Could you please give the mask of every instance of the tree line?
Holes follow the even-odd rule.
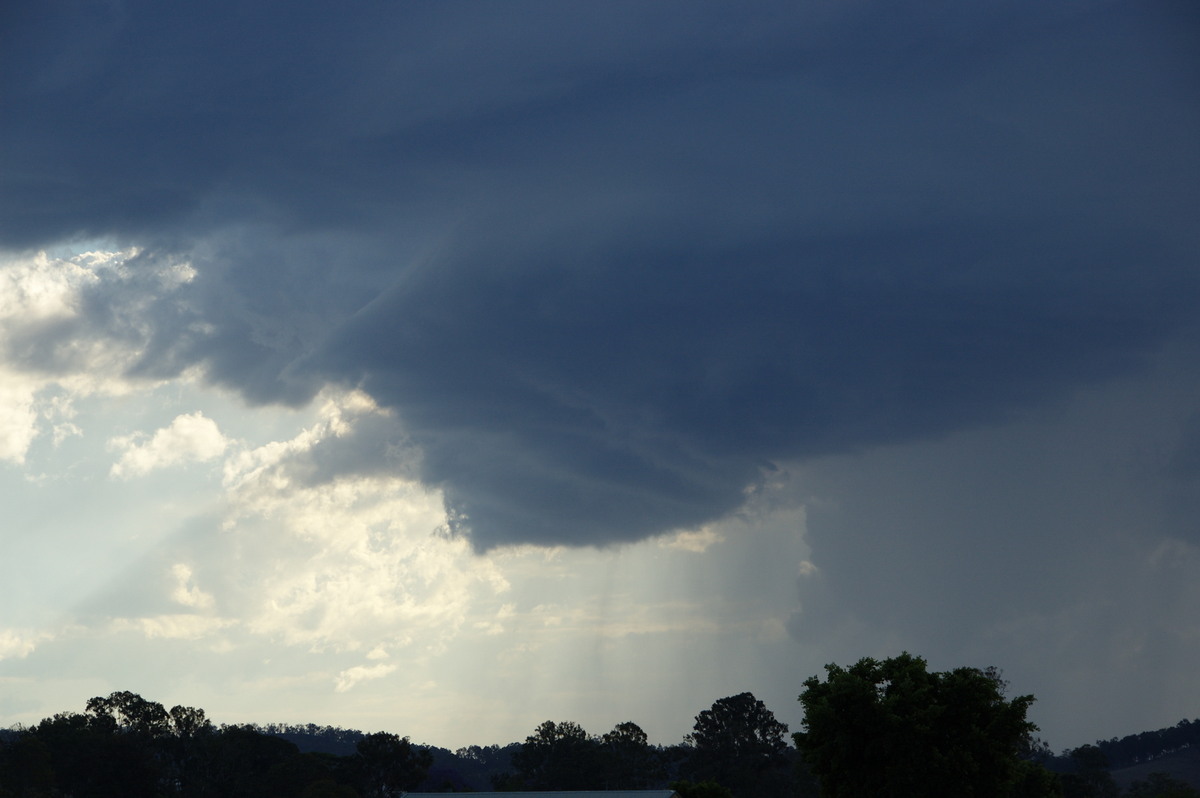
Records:
[[[1177,727],[1079,748],[1055,758],[1025,716],[1034,696],[1006,697],[1007,685],[995,668],[929,672],[923,659],[906,654],[886,660],[863,659],[848,667],[831,665],[802,684],[803,728],[794,734],[751,692],[723,698],[696,716],[692,732],[677,746],[652,745],[639,725],[628,720],[597,736],[571,721],[544,721],[520,744],[463,747],[455,751],[411,744],[409,737],[310,725],[213,725],[201,709],[179,706],[169,709],[128,691],[88,700],[82,713],[63,712],[32,726],[0,733],[0,798],[208,797],[273,796],[277,798],[382,798],[416,790],[431,792],[674,789],[684,798],[1114,798],[1121,794],[1109,772],[1109,751],[1144,760],[1164,751],[1194,744],[1200,722],[1182,721]],[[1200,791],[1161,773],[1126,790],[1128,798],[1200,798]]]
[[[384,732],[359,736],[353,754],[342,756],[315,752],[303,753],[292,743],[248,725],[213,725],[201,709],[179,706],[168,709],[127,690],[88,700],[84,713],[62,712],[18,732],[0,744],[0,798],[156,798],[161,795],[212,798],[381,798],[416,788],[424,778],[430,762],[429,752],[406,739]]]
[[[1162,756],[1185,748],[1196,747],[1200,748],[1200,719],[1191,720],[1183,719],[1174,726],[1096,742],[1093,747],[1099,750],[1110,768],[1120,768],[1150,761]],[[1070,759],[1074,751],[1065,751],[1059,759]]]

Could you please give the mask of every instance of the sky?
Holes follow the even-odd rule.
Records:
[[[1200,12],[1186,0],[686,2],[361,3],[82,0],[3,5],[0,34],[0,726],[31,723],[117,690],[204,709],[215,722],[314,723],[393,732],[445,747],[520,741],[544,720],[573,720],[596,735],[632,719],[660,744],[677,743],[714,700],[750,690],[796,731],[802,682],[829,664],[914,652],[936,669],[998,666],[1054,751],[1200,716],[1200,86]]]

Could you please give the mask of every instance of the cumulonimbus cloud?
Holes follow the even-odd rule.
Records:
[[[209,6],[166,27],[146,3],[86,6],[95,19],[87,34],[61,41],[53,7],[23,10],[0,44],[6,105],[20,122],[0,130],[0,244],[43,247],[81,235],[110,235],[189,262],[196,275],[175,300],[122,306],[113,292],[94,290],[80,312],[88,328],[149,331],[131,374],[154,379],[194,369],[253,402],[307,403],[330,381],[368,392],[384,409],[372,441],[347,441],[314,475],[405,466],[444,493],[453,524],[482,548],[518,542],[600,545],[698,526],[734,511],[775,462],[923,438],[989,422],[1136,368],[1169,339],[1193,335],[1200,285],[1194,265],[1200,115],[1195,109],[1195,73],[1167,6],[1115,3],[1057,9],[1021,2],[900,12],[884,4],[773,4],[697,17],[682,3],[558,10],[512,27],[514,8],[463,17],[442,9],[383,7],[330,17],[318,4],[261,5],[226,24],[232,5]],[[389,445],[417,449],[420,457],[383,457]]]

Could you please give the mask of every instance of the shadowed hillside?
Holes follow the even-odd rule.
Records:
[[[1148,780],[1152,774],[1161,773],[1200,790],[1200,746],[1193,745],[1151,760],[1111,771],[1114,780],[1122,790],[1126,790],[1135,782]]]

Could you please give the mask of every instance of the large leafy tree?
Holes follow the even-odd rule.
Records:
[[[1085,745],[1072,750],[1069,755],[1070,772],[1063,774],[1061,780],[1063,785],[1065,798],[1117,798],[1120,794],[1120,790],[1109,771],[1110,764],[1103,750],[1095,745]]]
[[[848,668],[827,664],[825,681],[815,676],[806,680],[800,700],[804,708],[804,731],[795,735],[796,744],[826,798],[956,798],[1054,795],[1058,786],[1053,779],[1038,779],[1021,757],[1037,727],[1025,718],[1034,698],[1030,694],[1006,700],[1003,683],[994,670],[960,668],[946,672],[929,672],[924,659],[906,653],[881,662],[867,657]]]
[[[159,737],[170,733],[172,717],[160,703],[148,700],[127,690],[111,693],[108,697],[95,697],[88,700],[86,706],[87,712],[94,716],[99,723],[108,725],[115,729],[151,737]]]
[[[120,725],[110,716],[61,713],[42,721],[27,733],[47,756],[52,772],[52,781],[58,793],[85,798],[107,798],[111,796],[130,796],[153,795],[163,773],[163,764],[152,744],[151,738]]]
[[[729,788],[735,797],[771,795],[785,789],[787,762],[787,726],[776,719],[773,713],[751,693],[747,692],[721,699],[695,717],[693,732],[686,738],[694,750],[685,772],[694,780],[714,782]]]
[[[343,756],[313,752],[301,754],[296,744],[251,725],[214,727],[201,709],[176,705],[169,710],[132,692],[124,691],[88,700],[85,714],[61,713],[29,729],[0,733],[0,798],[23,796],[71,796],[78,798],[156,798],[161,795],[188,798],[314,798],[318,796],[388,798],[416,788],[425,778],[432,760],[430,751],[392,733],[359,735],[354,753]]]
[[[629,721],[618,724],[601,738],[604,782],[601,786],[607,789],[647,789],[661,782],[665,776],[659,754],[650,746],[647,734],[635,723]]]
[[[571,721],[557,722],[545,721],[537,727],[533,734],[527,737],[520,750],[513,757],[512,762],[517,771],[517,779],[513,786],[528,790],[578,790],[595,789],[602,779],[601,745],[578,724]]]
[[[360,778],[360,788],[364,796],[371,798],[386,798],[416,789],[425,778],[432,763],[432,754],[428,749],[412,745],[408,738],[385,732],[380,732],[367,735],[358,741],[356,763]]]

